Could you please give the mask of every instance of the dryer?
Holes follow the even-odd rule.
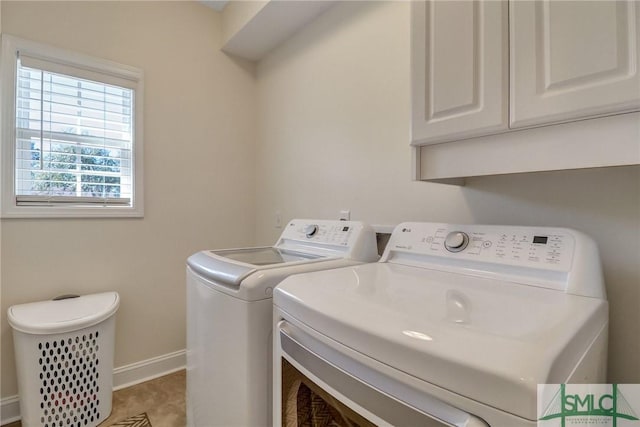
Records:
[[[371,227],[359,221],[296,220],[288,222],[275,246],[204,251],[192,255],[187,262],[187,424],[194,427],[229,426],[265,426],[271,423],[272,299],[272,291],[282,279],[293,274],[340,267],[378,260],[375,232]]]
[[[537,421],[537,384],[605,383],[606,373],[608,307],[597,248],[592,239],[574,230],[559,228],[403,223],[395,229],[380,262],[289,277],[274,292],[274,425],[298,426],[321,414],[341,425],[454,426],[533,427]]]

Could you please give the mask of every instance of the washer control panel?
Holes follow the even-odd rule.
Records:
[[[559,271],[570,271],[575,245],[575,240],[571,230],[555,228],[498,226],[440,224],[428,223],[403,223],[396,228],[387,247],[388,251],[399,251],[465,260],[471,260]]]
[[[301,242],[327,244],[347,247],[351,245],[350,238],[356,238],[362,230],[360,223],[351,221],[299,220],[293,220],[284,228],[281,239],[295,240]]]
[[[444,243],[445,248],[451,252],[459,252],[465,249],[468,245],[469,239],[468,235],[464,232],[458,231],[454,231],[447,234]]]

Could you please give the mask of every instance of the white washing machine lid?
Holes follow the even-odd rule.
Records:
[[[607,303],[603,300],[492,279],[388,263],[377,263],[288,277],[274,291],[274,304],[282,310],[317,331],[361,353],[413,376],[469,398],[528,419],[535,419],[537,383],[564,383],[598,333],[607,326]]]
[[[342,259],[358,262],[372,262],[378,259],[375,233],[371,227],[359,221],[343,221],[294,219],[287,224],[275,245],[249,248],[214,250],[201,251],[188,258],[187,264],[195,273],[214,283],[236,288],[250,275],[268,270],[274,271],[278,269],[283,270],[293,267],[327,261]],[[290,274],[302,272],[292,268]],[[327,264],[327,268],[333,267]]]
[[[209,251],[201,251],[188,258],[187,263],[197,274],[211,281],[224,283],[233,286],[238,286],[249,275],[258,271],[278,267],[282,267],[337,258],[328,256],[299,252],[271,247],[255,247]]]

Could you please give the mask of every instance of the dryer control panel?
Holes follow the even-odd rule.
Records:
[[[480,225],[465,225],[434,223],[402,223],[396,227],[380,261],[508,280],[521,284],[529,284],[582,295],[604,298],[605,294],[602,284],[602,275],[598,250],[592,239],[576,230],[561,228]]]
[[[471,225],[460,225],[425,223],[406,223],[396,228],[389,244],[390,249],[449,258],[488,262],[564,271],[570,271],[575,240],[570,231],[563,229],[528,227],[506,227]]]

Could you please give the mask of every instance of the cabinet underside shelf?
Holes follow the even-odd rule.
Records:
[[[414,147],[414,179],[419,180],[458,185],[464,185],[464,178],[483,176],[619,166],[640,165],[640,112],[634,112],[611,116],[527,129],[439,144],[418,146]]]

